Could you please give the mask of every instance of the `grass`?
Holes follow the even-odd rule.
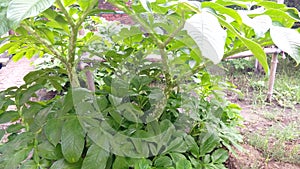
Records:
[[[295,67],[296,63],[287,59],[279,63],[277,71],[276,77],[273,94],[273,99],[279,106],[284,107],[293,108],[295,104],[300,104],[300,67]],[[268,89],[268,77],[262,74],[257,74],[252,71],[248,72],[243,70],[237,70],[233,71],[232,68],[230,74],[228,74],[227,79],[237,86],[245,96],[240,100],[246,99],[246,101],[253,105],[265,105],[265,102]],[[251,68],[244,68],[249,70]]]
[[[264,120],[259,120],[252,123],[247,126],[244,136],[247,144],[252,146],[259,150],[265,159],[266,163],[272,160],[297,164],[300,164],[300,117],[300,110],[299,106],[300,102],[300,67],[295,67],[296,63],[291,60],[288,59],[284,60],[280,60],[278,66],[274,88],[273,99],[272,103],[265,103],[268,87],[268,80],[265,75],[257,74],[247,70],[253,70],[253,68],[236,69],[233,72],[232,68],[227,68],[231,70],[227,75],[227,79],[239,88],[238,89],[245,95],[242,97],[238,97],[239,102],[252,108],[248,109],[247,113],[254,113],[260,116]],[[244,66],[248,64],[243,63]]]

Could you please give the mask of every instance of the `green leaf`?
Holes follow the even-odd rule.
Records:
[[[200,136],[200,146],[199,144],[200,150],[200,155],[203,156],[208,153],[209,153],[215,149],[216,147],[220,146],[220,139],[215,133],[211,132],[206,132],[208,133],[201,133]]]
[[[71,5],[72,4],[76,2],[76,0],[63,0],[64,6],[66,6],[66,7]]]
[[[267,15],[271,18],[273,22],[276,21],[280,22],[284,26],[289,28],[293,26],[294,22],[296,22],[296,20],[291,16],[287,13],[279,9],[278,9],[272,8],[274,9],[267,9],[263,14]]]
[[[190,161],[189,161],[186,159],[182,159],[177,162],[176,163],[176,169],[192,169],[192,165],[191,165]]]
[[[43,88],[43,85],[39,84],[35,84],[37,85],[34,85],[30,87],[27,89],[25,90],[27,91],[22,92],[19,99],[17,100],[16,100],[19,106],[23,105],[25,103],[31,98],[33,94],[35,94],[36,91]]]
[[[229,16],[235,20],[238,24],[242,24],[242,19],[239,14],[238,14],[236,10],[229,8],[228,8],[217,3],[209,2],[206,1],[201,3],[202,7],[203,8],[207,7],[212,8],[217,11],[221,13],[221,14],[225,14]]]
[[[0,124],[3,123],[12,122],[19,119],[20,117],[18,112],[16,111],[7,111],[1,114],[0,115]]]
[[[82,169],[90,169],[94,168],[101,169],[106,169],[106,164],[108,159],[110,155],[109,153],[100,147],[94,144],[88,149],[88,150],[87,154],[84,160],[82,165]]]
[[[144,158],[143,159],[137,160],[134,166],[134,169],[151,169],[151,161]]]
[[[59,160],[53,163],[53,165],[49,168],[52,169],[81,169],[81,161],[80,161],[77,163],[75,163],[71,164],[64,160],[64,159],[60,159],[62,160]]]
[[[13,22],[13,26],[16,27],[22,20],[26,18],[35,16],[39,14],[43,11],[49,8],[55,1],[56,0],[33,0],[29,1],[19,0],[12,0],[12,1],[9,5],[7,11],[7,18],[11,21]]]
[[[211,156],[211,159],[213,163],[223,163],[227,160],[229,156],[227,151],[223,149],[218,149],[214,151]]]
[[[226,32],[220,25],[217,18],[213,15],[207,12],[201,12],[203,13],[193,15],[192,17],[187,20],[185,25],[184,28],[190,36],[196,43],[199,48],[200,48],[202,55],[203,56],[209,59],[215,63],[215,64],[219,63],[222,59],[224,54],[224,49],[226,36]]]
[[[7,7],[2,8],[1,6],[0,8],[0,16],[1,20],[0,25],[0,36],[1,36],[9,31],[10,27],[10,24],[9,19],[8,21],[6,14],[7,16]]]
[[[56,147],[51,144],[50,142],[45,141],[43,142],[42,143],[38,145],[38,152],[40,157],[51,160],[57,160],[62,158],[63,156],[61,152],[61,147],[59,146]]]
[[[169,153],[169,154],[173,161],[175,163],[182,159],[186,159],[186,158],[183,154],[179,153]]]
[[[5,134],[5,130],[1,129],[0,130],[0,141]]]
[[[77,0],[78,3],[83,11],[87,10],[95,1],[96,0]]]
[[[268,30],[269,30],[272,25],[272,19],[267,15],[261,15],[257,16],[252,19],[248,17],[246,13],[240,12],[240,14],[243,20],[243,23],[254,29],[255,33],[257,37],[263,37]]]
[[[71,117],[65,121],[63,127],[62,126],[61,142],[62,148],[62,152],[65,158],[68,162],[73,163],[77,162],[80,158],[84,147],[84,132],[77,118],[75,117]]]
[[[277,26],[273,26],[272,28],[271,26],[270,34],[273,41],[276,46],[282,50],[290,55],[297,63],[298,65],[300,62],[300,34],[295,30],[281,27]]]
[[[151,5],[150,7],[150,2],[153,2],[153,0],[139,0],[143,8],[148,12],[152,12]]]
[[[113,164],[112,169],[128,169],[130,167],[128,159],[127,159],[124,157],[117,156]]]
[[[173,163],[170,157],[166,156],[160,156],[157,158],[156,159],[154,162],[154,165],[157,167],[163,167],[172,166]]]
[[[199,154],[200,156],[199,152],[199,148],[196,142],[192,136],[191,135],[187,135],[184,139],[189,148],[191,152],[194,157],[198,158]]]
[[[223,18],[219,17],[218,18],[219,20],[222,25],[226,27],[226,28],[240,39],[243,43],[253,54],[258,60],[263,67],[267,75],[269,73],[269,69],[266,55],[264,51],[260,45],[255,42],[244,37],[230,24],[226,22]]]
[[[9,169],[18,168],[18,165],[24,160],[25,160],[29,153],[30,153],[31,149],[32,148],[29,147],[22,149],[19,151],[14,153],[13,157],[9,158],[5,167],[3,168],[5,169]]]
[[[9,133],[16,133],[20,131],[20,130],[24,128],[24,126],[22,124],[18,123],[11,125],[5,130]]]
[[[188,148],[185,142],[182,137],[179,137],[173,140],[171,140],[167,146],[166,144],[166,148],[165,152],[185,152],[189,149]]]
[[[52,119],[50,120],[46,123],[46,124],[44,128],[44,132],[49,142],[55,146],[58,144],[61,138],[62,129],[63,123],[63,121],[59,119]]]
[[[35,163],[34,160],[29,160],[25,162],[20,166],[20,168],[18,169],[39,169],[38,164]]]

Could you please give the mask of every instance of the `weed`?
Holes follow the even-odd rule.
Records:
[[[268,150],[269,146],[268,144],[269,142],[268,138],[258,133],[250,133],[252,134],[247,134],[248,143],[252,146],[264,152],[266,152]]]
[[[300,138],[299,125],[295,122],[289,124],[286,126],[282,126],[284,125],[280,123],[271,127],[270,127],[266,133],[268,136],[273,137],[276,139],[284,141],[291,141]]]

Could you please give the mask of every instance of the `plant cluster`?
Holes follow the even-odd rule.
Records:
[[[207,65],[220,62],[222,58],[247,49],[251,50],[268,73],[267,59],[261,47],[276,43],[298,61],[297,48],[299,34],[289,29],[299,18],[297,10],[270,2],[256,1],[255,5],[260,6],[264,9],[263,13],[251,9],[252,1],[243,2],[218,0],[217,2],[173,1],[162,0],[158,1],[142,0],[133,2],[129,8],[123,0],[109,2],[128,14],[136,21],[136,25],[115,29],[108,24],[97,29],[88,27],[84,23],[92,23],[96,25],[101,22],[95,15],[99,13],[98,0],[40,0],[29,2],[21,0],[6,0],[0,3],[0,18],[4,20],[0,24],[0,35],[13,28],[17,34],[7,37],[9,42],[0,48],[0,52],[7,50],[10,54],[14,54],[15,61],[24,56],[29,58],[37,54],[41,56],[47,54],[59,60],[63,65],[31,72],[24,78],[25,84],[20,87],[12,87],[0,93],[0,123],[13,122],[5,131],[1,130],[1,135],[8,134],[8,141],[0,145],[0,168],[60,168],[106,168],[121,169],[134,168],[138,169],[159,168],[225,168],[224,164],[228,157],[228,150],[233,152],[232,146],[240,148],[238,144],[242,139],[235,129],[240,120],[240,107],[225,100],[222,90],[228,86],[220,81],[206,70]],[[81,86],[80,80],[86,80],[78,72],[78,64],[86,60],[94,67],[82,69],[96,74],[96,91],[91,91]],[[60,93],[50,100],[33,101],[37,91],[50,86]],[[226,6],[236,5],[249,9],[238,12]],[[289,17],[286,21],[278,17],[277,12]],[[292,38],[282,40],[282,33]],[[263,23],[264,27],[257,27],[257,23]],[[92,62],[90,58],[96,57],[98,61]],[[84,35],[78,32],[86,28]],[[16,108],[11,110],[11,106]]]

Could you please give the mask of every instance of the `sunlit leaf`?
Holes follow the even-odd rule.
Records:
[[[203,56],[209,59],[215,63],[216,64],[220,62],[223,57],[226,36],[226,32],[220,25],[217,18],[213,15],[207,12],[203,12],[199,14],[196,14],[186,21],[185,27],[184,28],[197,44],[201,51]]]
[[[297,63],[298,65],[300,62],[300,34],[295,30],[277,26],[273,26],[270,31],[271,37],[276,46],[282,50],[290,55]]]
[[[7,11],[7,18],[11,21],[13,22],[13,26],[16,27],[22,20],[26,18],[35,16],[39,14],[43,11],[49,8],[55,1],[56,0],[32,0],[28,1],[20,0],[12,0],[12,1],[9,5]]]

